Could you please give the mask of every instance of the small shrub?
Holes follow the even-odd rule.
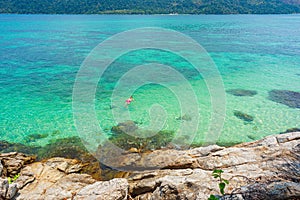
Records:
[[[222,179],[222,174],[224,171],[219,169],[215,169],[212,173],[212,176],[217,179],[219,180],[219,189],[221,194],[223,195],[225,194],[224,190],[226,186],[226,183],[228,186],[229,182],[229,181],[223,178]],[[211,196],[207,199],[210,200],[218,200],[219,198],[214,195],[209,195]]]
[[[20,174],[16,174],[13,178],[9,177],[7,179],[9,184],[11,184],[19,178]]]

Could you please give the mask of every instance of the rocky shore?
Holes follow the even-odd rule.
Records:
[[[114,178],[107,181],[97,180],[84,172],[86,164],[79,160],[56,157],[35,162],[35,157],[15,152],[0,154],[0,199],[18,199],[26,200],[33,199],[37,200],[68,199],[131,200],[164,200],[183,199],[188,200],[201,199],[208,199],[211,194],[217,196],[221,199],[300,199],[300,132],[293,132],[266,137],[258,141],[241,144],[226,148],[215,145],[184,150],[166,149],[156,150],[152,152],[129,152],[115,162],[123,167],[132,166],[155,166],[157,169],[114,173]],[[213,169],[221,169],[225,172],[221,176],[230,182],[225,189],[225,195],[221,195],[218,186],[219,181],[212,176]],[[168,164],[163,163],[167,157]]]

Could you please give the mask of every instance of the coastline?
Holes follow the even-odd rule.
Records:
[[[16,199],[50,199],[55,196],[59,199],[84,199],[88,198],[107,199],[172,199],[176,198],[195,199],[207,199],[211,194],[223,196],[219,194],[217,181],[210,175],[215,168],[224,170],[224,178],[229,179],[229,184],[222,199],[230,198],[251,199],[255,194],[257,198],[265,195],[272,199],[296,199],[300,197],[299,171],[300,145],[300,131],[269,136],[261,140],[240,144],[227,148],[214,145],[186,150],[165,149],[155,150],[152,154],[146,153],[131,153],[124,155],[120,164],[129,166],[140,164],[155,165],[157,169],[151,170],[124,172],[115,173],[110,181],[97,180],[85,173],[84,169],[87,165],[82,161],[74,159],[58,158],[52,158],[36,162],[34,157],[19,153],[13,153],[1,154],[0,158],[1,162],[0,171],[2,175],[1,183],[5,185],[6,176],[13,178],[18,174],[19,177],[9,185],[5,193],[6,197],[12,197],[16,195]],[[162,158],[168,158],[168,166],[163,162]]]

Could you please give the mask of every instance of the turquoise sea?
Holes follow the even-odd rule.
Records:
[[[300,128],[300,112],[299,103],[300,81],[300,15],[228,15],[224,16],[212,15],[125,15],[3,15],[0,18],[0,140],[28,145],[43,146],[56,139],[78,136],[74,123],[72,107],[72,93],[76,75],[83,61],[97,45],[115,34],[132,29],[147,27],[159,27],[179,31],[195,40],[205,48],[217,67],[222,79],[226,96],[226,114],[223,129],[218,139],[219,143],[232,143],[248,141],[259,139],[267,135],[276,134],[291,128]],[[117,125],[123,119],[115,120],[112,112],[115,106],[120,108],[124,105],[111,105],[111,98],[112,92],[124,71],[134,65],[152,62],[171,65],[181,73],[192,85],[199,100],[199,107],[201,116],[194,143],[203,144],[212,112],[209,92],[205,84],[205,80],[195,73],[186,61],[168,53],[149,49],[131,52],[118,58],[100,81],[95,96],[95,112],[100,126],[106,135],[110,135],[111,127]],[[134,101],[128,108],[132,120],[137,122],[140,127],[149,125],[151,115],[148,110],[154,105],[159,104],[165,111],[165,122],[160,129],[177,131],[183,120],[177,119],[185,113],[180,113],[180,103],[168,88],[153,84],[146,84],[134,91]],[[294,91],[283,95],[286,101],[296,101],[296,107],[274,101],[269,96],[272,90]],[[255,93],[247,96],[234,95],[231,89],[250,90]],[[247,114],[248,118],[240,118],[237,112]],[[38,139],[28,139],[31,135],[40,135]]]

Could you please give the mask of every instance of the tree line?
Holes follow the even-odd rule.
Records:
[[[0,0],[0,13],[36,14],[168,14],[172,13],[185,14],[277,14],[300,13],[300,2],[292,0]]]

